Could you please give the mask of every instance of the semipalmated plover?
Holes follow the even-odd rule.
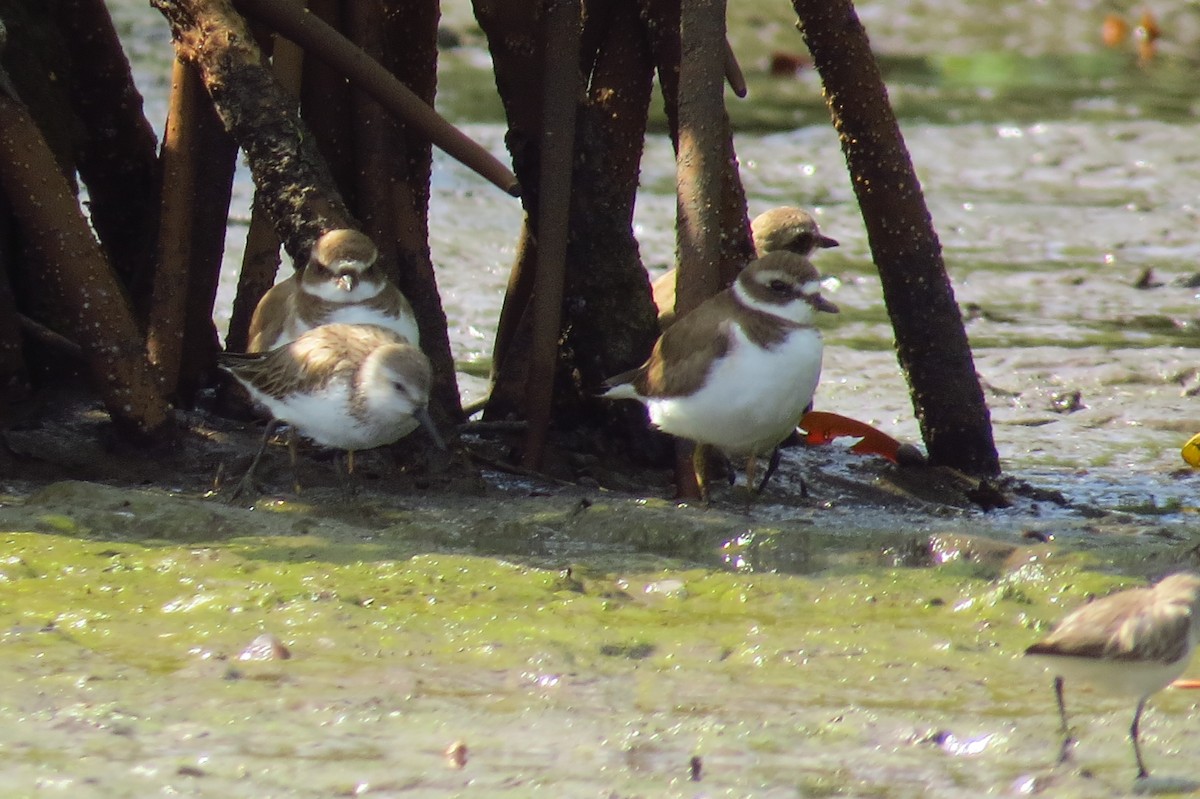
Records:
[[[250,322],[248,352],[265,352],[295,339],[306,331],[324,324],[341,323],[378,325],[392,330],[419,347],[419,332],[414,313],[407,299],[388,279],[377,262],[378,252],[373,242],[363,233],[350,229],[337,229],[323,234],[316,243],[304,268],[271,288],[259,302]]]
[[[808,258],[817,248],[838,247],[837,241],[821,233],[814,217],[808,212],[800,208],[781,206],[762,213],[751,222],[751,232],[756,253],[759,257],[773,251],[789,251]],[[657,308],[660,330],[666,330],[675,320],[676,269],[671,269],[652,282],[653,300]]]
[[[297,339],[265,353],[219,355],[219,362],[272,417],[272,422],[242,484],[248,486],[275,423],[284,422],[319,445],[347,451],[347,470],[353,472],[353,452],[389,444],[411,433],[419,425],[424,426],[439,447],[445,447],[427,412],[432,377],[430,362],[421,350],[393,331],[376,325],[328,324],[303,333]]]
[[[647,406],[652,424],[666,433],[718,448],[728,456],[747,456],[747,487],[753,491],[756,456],[774,452],[778,444],[791,433],[799,416],[811,400],[820,376],[823,342],[814,320],[818,312],[838,313],[838,307],[821,296],[820,275],[806,257],[778,250],[749,263],[730,287],[715,295],[676,322],[659,337],[648,360],[640,367],[610,379],[605,397],[636,399]],[[702,475],[702,447],[697,446],[697,475]]]
[[[1200,616],[1196,611],[1200,596],[1200,575],[1186,572],[1170,575],[1153,586],[1124,590],[1086,604],[1066,616],[1045,639],[1029,647],[1024,654],[1036,657],[1052,674],[1064,737],[1058,762],[1068,759],[1072,742],[1063,697],[1064,680],[1084,682],[1103,692],[1138,698],[1130,733],[1140,778],[1148,776],[1139,745],[1139,722],[1146,700],[1184,672],[1196,645]]]

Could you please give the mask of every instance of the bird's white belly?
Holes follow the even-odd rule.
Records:
[[[415,319],[411,314],[390,315],[379,310],[358,305],[348,305],[338,307],[329,313],[321,324],[339,323],[350,324],[368,324],[380,326],[393,331],[405,338],[415,346],[419,346],[419,330]]]
[[[704,385],[693,395],[648,400],[647,404],[651,421],[665,432],[718,447],[731,455],[762,454],[771,450],[791,432],[814,394],[820,374],[823,347],[820,333],[812,327],[791,332],[786,340],[771,350],[762,349],[746,339],[739,328],[734,334],[734,342],[729,352],[713,366]]]
[[[1062,677],[1067,690],[1082,684],[1096,689],[1100,694],[1145,697],[1163,688],[1181,675],[1189,662],[1190,656],[1171,663],[1152,661],[1119,661],[1110,659],[1047,655],[1029,655],[1031,659],[1044,667],[1052,674]]]
[[[266,395],[254,389],[250,391],[254,399],[268,409],[272,416],[293,426],[298,433],[322,446],[347,450],[369,449],[395,441],[414,430],[418,423],[409,414],[371,415],[364,421],[351,414],[349,408],[349,387],[343,380],[313,393],[293,393],[281,398]]]

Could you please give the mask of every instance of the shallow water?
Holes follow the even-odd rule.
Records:
[[[1135,771],[1125,735],[1132,706],[1081,691],[1068,692],[1079,742],[1075,768],[1053,769],[1058,723],[1048,678],[1019,655],[1054,620],[1086,598],[1195,559],[1200,473],[1183,471],[1177,448],[1200,427],[1196,397],[1200,290],[1183,284],[1200,269],[1200,178],[1194,50],[1200,15],[1185,2],[1156,7],[1166,35],[1159,60],[1140,67],[1130,52],[1102,49],[1094,3],[988,4],[942,0],[898,13],[896,3],[861,3],[860,12],[880,56],[968,324],[1006,472],[1062,493],[987,514],[926,499],[901,473],[842,453],[789,452],[776,484],[750,514],[724,498],[711,510],[675,506],[660,496],[560,488],[490,472],[479,496],[389,492],[372,485],[354,505],[327,490],[237,509],[199,498],[200,490],[140,492],[72,482],[0,497],[6,556],[0,567],[0,652],[9,679],[0,684],[0,788],[4,793],[65,792],[80,796],[448,796],[973,796],[1039,790],[1058,797],[1126,795]],[[751,214],[782,203],[811,206],[841,247],[819,254],[819,267],[839,282],[818,404],[915,441],[918,436],[857,209],[813,74],[778,80],[765,74],[771,50],[804,51],[781,3],[732,3],[734,41],[753,95],[732,107]],[[479,396],[519,222],[520,205],[439,154],[435,163],[430,239],[466,399]],[[506,160],[487,60],[462,0],[444,11],[466,44],[444,56],[440,105],[472,135]],[[1153,698],[1143,724],[1143,748],[1160,790],[1193,778],[1200,745],[1188,731],[1198,703],[1191,691],[1167,690]],[[669,146],[660,131],[648,144],[636,225],[645,264],[655,275],[673,263],[674,174]],[[139,0],[112,0],[136,56],[151,118],[161,126],[168,63],[164,23]],[[219,323],[229,311],[251,186],[238,179]],[[293,652],[288,661],[241,661],[238,654],[262,631],[276,634]],[[467,768],[452,769],[442,752],[457,740],[469,747]],[[688,780],[691,757],[702,758],[702,782]],[[1148,267],[1159,287],[1133,288]],[[805,477],[815,497],[798,497]]]

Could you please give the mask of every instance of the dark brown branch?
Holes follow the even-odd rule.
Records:
[[[224,347],[231,352],[244,352],[248,344],[248,331],[253,312],[261,298],[274,284],[280,264],[280,241],[274,230],[274,225],[256,191],[238,281]],[[272,51],[272,73],[283,90],[297,99],[300,95],[304,63],[303,50],[283,37],[275,35]]]
[[[677,152],[679,145],[679,126],[678,113],[680,49],[680,0],[638,0],[649,33],[664,100],[669,130]],[[755,255],[749,232],[745,194],[738,171],[736,154],[731,136],[722,145],[724,162],[722,182],[723,186],[722,202],[720,208],[721,232],[721,256],[719,264],[719,282],[722,287],[731,283],[739,271]],[[728,130],[728,120],[722,108],[723,124]]]
[[[179,375],[172,395],[181,403],[190,407],[198,390],[211,380],[216,368],[216,358],[220,345],[213,317],[221,270],[238,149],[237,144],[225,129],[209,98],[205,94],[198,79],[193,77],[197,108],[191,119],[197,129],[192,138],[195,146],[189,157],[195,162],[191,248],[187,277],[187,300],[184,318],[184,333]]]
[[[351,86],[336,68],[319,58],[307,56],[304,61],[301,97],[301,115],[314,137],[318,148],[328,166],[338,189],[351,209],[356,208],[355,185],[355,169],[352,95]],[[338,31],[344,28],[342,4],[339,0],[309,0],[309,13]]]
[[[103,0],[65,0],[51,5],[72,55],[68,80],[72,106],[82,125],[82,134],[75,151],[80,176],[88,188],[91,222],[121,282],[129,292],[139,319],[145,320],[152,284],[158,209],[156,205],[159,177],[155,133],[143,113],[143,100],[134,85],[130,68]]]
[[[160,432],[168,420],[168,407],[159,391],[144,353],[143,342],[126,297],[83,216],[73,192],[36,125],[20,103],[0,93],[0,180],[32,249],[46,268],[27,270],[33,289],[53,300],[66,324],[68,336],[83,345],[89,373],[115,424],[126,433],[142,436]]]
[[[736,96],[744,99],[748,93],[748,89],[743,72],[730,43],[726,39],[724,43],[724,71],[725,77],[730,87]]]
[[[548,4],[543,19],[543,36],[546,43],[541,140],[537,263],[533,288],[533,315],[532,342],[525,406],[529,427],[522,454],[522,466],[532,469],[540,469],[551,419],[555,378],[557,372],[567,249],[577,104],[583,83],[578,67],[580,42],[581,6],[579,0],[554,0]]]
[[[237,14],[227,0],[153,0],[170,22],[179,56],[197,66],[209,95],[228,130],[244,151],[265,210],[276,223],[276,230],[293,259],[305,260],[312,243],[324,232],[335,228],[357,227],[337,190],[325,164],[296,112],[295,103],[279,86],[269,72],[244,20]]]
[[[801,32],[823,81],[828,104],[867,229],[872,254],[880,273],[885,302],[896,334],[898,358],[911,386],[914,408],[932,461],[978,475],[996,475],[1000,470],[988,412],[961,317],[941,255],[941,247],[866,34],[849,0],[792,0],[801,22]]]
[[[682,0],[680,25],[680,76],[677,102],[678,112],[677,181],[679,266],[675,307],[677,319],[720,290],[720,223],[722,156],[730,136],[723,100],[724,63],[711,58],[711,53],[725,46],[725,0]]]
[[[14,222],[7,200],[0,191],[0,416],[4,416],[2,410],[11,402],[27,398],[31,390],[15,296],[10,277],[15,266],[16,252]]]
[[[720,158],[731,136],[723,102],[723,82],[730,53],[725,38],[725,0],[682,0],[680,12],[680,57],[677,105],[678,134],[677,147],[677,232],[679,257],[675,301],[675,317],[681,317],[720,290],[722,177],[724,164]],[[690,446],[680,440],[676,446],[676,493],[679,498],[700,499],[703,476],[696,474]],[[720,64],[709,54],[723,48],[728,57]]]
[[[463,418],[445,317],[427,244],[427,196],[431,153],[428,143],[404,134],[400,124],[364,91],[352,92],[356,208],[365,230],[379,246],[380,258],[390,276],[412,304],[421,332],[421,343],[434,368],[433,406],[440,422],[456,424]],[[418,62],[423,51],[428,72],[436,72],[436,3],[405,0],[403,15],[382,0],[357,0],[346,8],[347,30],[357,46],[388,65],[385,35],[388,17],[402,18],[409,26],[397,40],[405,41],[407,58]],[[422,80],[423,99],[432,101],[433,84]]]
[[[555,393],[555,421],[566,429],[604,419],[626,450],[632,439],[645,439],[645,417],[635,405],[597,401],[593,394],[604,379],[637,364],[647,356],[657,333],[647,277],[639,257],[631,223],[653,74],[645,33],[632,2],[622,0],[587,15],[583,35],[584,51],[579,62],[591,66],[587,94],[577,122],[571,208],[560,356]],[[510,130],[506,138],[519,176],[527,190],[522,199],[529,220],[539,219],[541,105],[543,70],[542,40],[527,33],[542,27],[533,5],[517,14],[510,3],[475,0],[476,14],[488,37]],[[494,357],[494,384],[485,415],[490,421],[523,414],[533,327],[533,275],[538,243],[531,231],[525,229],[502,312]]]
[[[365,54],[334,29],[290,0],[238,0],[239,7],[270,25],[317,57],[332,65],[370,94],[390,111],[421,132],[438,147],[508,193],[517,196],[520,190],[514,175],[488,152],[446,121],[378,63]]]
[[[174,67],[172,93],[164,140],[158,263],[147,335],[147,351],[151,362],[157,369],[164,393],[188,405],[204,375],[213,369],[217,349],[212,314],[223,249],[236,150],[214,112],[194,67],[177,60]]]
[[[203,90],[192,67],[177,58],[173,65],[171,97],[162,153],[164,172],[157,275],[147,334],[147,351],[150,362],[156,367],[164,392],[169,395],[174,392],[182,356],[185,312],[188,298],[186,290],[191,251],[195,170],[193,135],[196,129],[191,120]]]

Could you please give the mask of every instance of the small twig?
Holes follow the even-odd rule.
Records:
[[[82,359],[84,355],[80,345],[64,336],[23,314],[18,314],[20,326],[27,334],[36,338],[52,348],[63,352],[77,359]]]
[[[514,175],[486,150],[448,122],[377,62],[332,27],[291,0],[235,0],[238,9],[262,20],[340,72],[411,126],[421,131],[429,141],[512,196],[520,196],[520,187]]]
[[[726,38],[724,55],[725,61],[724,67],[726,80],[736,96],[743,99],[749,94],[745,78],[731,45]]]
[[[565,487],[581,488],[579,484],[551,476],[542,472],[494,459],[473,451],[469,447],[464,449],[470,459],[480,465],[496,471],[546,482]]]
[[[492,433],[524,433],[528,428],[528,422],[523,420],[494,420],[490,421],[476,421],[463,423],[456,428],[460,434],[473,434],[484,435]]]

